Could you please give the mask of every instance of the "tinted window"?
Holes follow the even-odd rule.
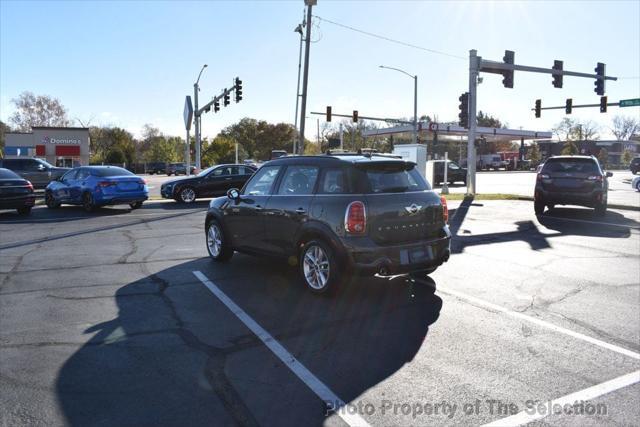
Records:
[[[18,165],[19,167],[21,161],[16,159],[7,159],[2,162],[2,166],[5,168],[12,169],[19,169]]]
[[[408,169],[403,165],[391,164],[393,165],[370,165],[365,169],[369,184],[371,193],[384,193],[403,192],[422,191],[430,189],[425,180],[413,166]]]
[[[328,169],[324,171],[323,176],[318,192],[328,194],[341,194],[348,193],[347,182],[346,174],[344,169]]]
[[[318,175],[318,167],[306,166],[300,165],[302,166],[289,166],[287,169],[281,184],[278,194],[283,195],[297,195],[312,194]]]
[[[0,168],[0,179],[21,179],[18,175],[11,171],[7,169],[4,169]]]
[[[88,169],[80,169],[78,173],[77,178],[79,180],[83,180],[90,176],[91,175]]]
[[[546,173],[583,173],[587,174],[594,173],[600,173],[599,167],[595,161],[591,159],[571,158],[567,159],[549,159],[544,165],[542,171]]]
[[[93,175],[102,177],[119,176],[130,176],[135,175],[127,170],[122,168],[116,167],[105,167],[103,168],[95,168],[92,173]]]
[[[62,177],[62,181],[68,181],[75,180],[76,177],[78,172],[78,169],[73,169],[63,175]]]
[[[248,182],[244,190],[244,194],[251,195],[266,195],[270,194],[271,189],[280,169],[280,166],[268,166],[260,169]]]

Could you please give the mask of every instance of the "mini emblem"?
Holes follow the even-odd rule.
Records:
[[[415,214],[423,207],[415,204],[410,205],[412,206],[405,207],[406,211],[411,215]]]

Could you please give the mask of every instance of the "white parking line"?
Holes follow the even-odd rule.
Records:
[[[640,371],[636,371],[631,373],[579,391],[553,400],[541,402],[545,407],[546,411],[538,411],[533,407],[513,415],[484,425],[484,427],[513,426],[524,425],[531,422],[555,414],[548,411],[550,407],[552,412],[558,410],[553,408],[564,408],[565,405],[572,405],[577,402],[582,401],[587,401],[614,391],[640,382]],[[561,405],[557,407],[554,405]]]
[[[511,316],[566,335],[624,355],[636,359],[640,359],[640,354],[636,352],[599,340],[588,336],[553,324],[540,319],[523,314],[494,304],[464,293],[448,289],[444,289],[439,288],[437,292],[441,293],[451,295],[462,300]]]
[[[349,414],[348,411],[338,410],[347,404],[334,393],[291,354],[263,328],[258,324],[200,271],[193,271],[193,273],[220,301],[260,339],[285,365],[324,402],[330,407],[337,410],[338,415],[350,426],[370,426],[367,422],[357,414]]]

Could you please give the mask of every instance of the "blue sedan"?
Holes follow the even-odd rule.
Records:
[[[148,188],[144,180],[123,168],[111,166],[85,166],[72,169],[57,180],[49,183],[45,190],[45,203],[50,208],[56,208],[63,204],[82,205],[88,213],[98,207],[108,205],[129,204],[132,209],[140,208],[144,201],[148,199]]]

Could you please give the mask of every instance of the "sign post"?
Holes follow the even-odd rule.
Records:
[[[186,133],[185,161],[186,169],[186,176],[190,175],[191,170],[190,169],[190,130],[193,117],[193,107],[192,102],[190,96],[186,96],[183,114],[184,119],[185,123]]]

